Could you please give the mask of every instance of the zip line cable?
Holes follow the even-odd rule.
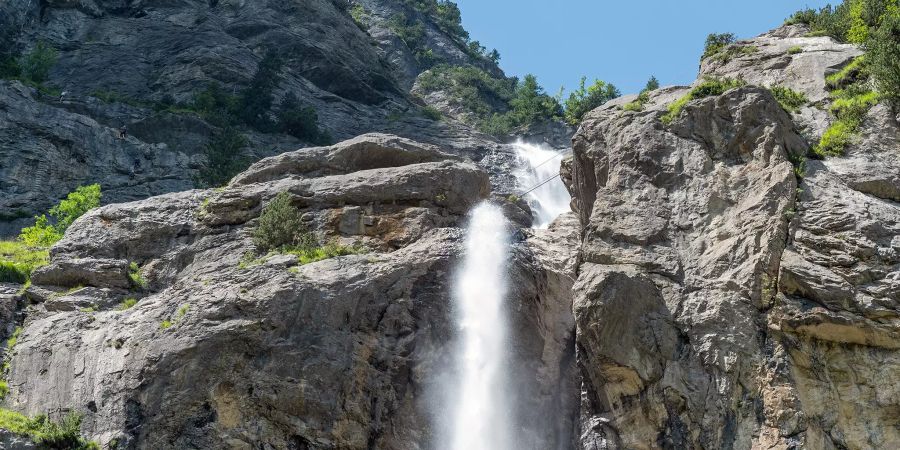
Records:
[[[558,174],[542,182],[531,189],[527,191],[520,195],[523,197],[528,194],[535,190],[560,176],[559,174]]]
[[[556,151],[557,154],[545,161],[531,168],[533,170],[538,168],[552,161],[558,157],[563,156],[564,153],[569,152],[574,150],[570,148],[568,149]],[[556,178],[557,178],[561,175],[558,174],[546,180],[545,180],[527,191],[521,194],[523,197]]]

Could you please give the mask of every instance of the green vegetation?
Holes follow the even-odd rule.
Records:
[[[650,100],[649,93],[659,88],[659,82],[654,75],[651,77],[639,94],[637,99],[624,105],[623,109],[627,111],[641,111]]]
[[[322,246],[315,234],[307,229],[303,223],[301,214],[292,204],[291,195],[283,191],[274,198],[264,207],[256,228],[253,233],[254,243],[261,252],[270,253],[292,254],[298,256],[301,265],[339,256],[362,253],[366,250],[359,246],[344,246],[332,241]],[[265,258],[257,258],[250,252],[242,257],[239,267],[247,268],[263,263]]]
[[[23,229],[20,234],[20,239],[29,247],[45,247],[50,246],[61,239],[67,228],[78,218],[88,211],[98,206],[102,196],[99,184],[79,187],[58,204],[49,210],[49,214],[53,219],[52,225],[46,215],[37,216],[35,225]]]
[[[440,121],[443,117],[442,113],[437,109],[433,107],[429,106],[421,107],[421,112],[424,117],[429,119],[433,121]]]
[[[742,45],[732,44],[725,47],[711,56],[713,60],[719,61],[723,63],[726,63],[736,58],[753,54],[759,51],[757,47],[752,45]]]
[[[249,159],[241,155],[248,142],[247,138],[234,128],[227,127],[213,135],[204,147],[204,152],[208,163],[199,170],[196,181],[198,185],[205,187],[213,187],[225,185],[236,175],[246,168],[249,164]]]
[[[470,66],[454,66],[440,65],[419,77],[419,86],[426,92],[444,91],[469,114],[464,118],[482,131],[496,135],[508,134],[515,128],[562,117],[563,113],[562,107],[556,99],[546,94],[533,75],[526,75],[521,82],[514,78],[494,78],[483,70]]]
[[[833,74],[826,76],[826,88],[832,90],[841,89],[858,83],[867,79],[869,71],[867,62],[867,58],[864,55],[856,58],[837,72]]]
[[[37,248],[28,246],[22,242],[18,241],[0,241],[0,282],[6,282],[23,284],[27,282],[32,272],[36,269],[49,263],[49,251],[45,248]]]
[[[795,112],[808,103],[808,98],[802,93],[783,86],[772,86],[770,89],[773,95],[785,110],[791,113]]]
[[[483,70],[470,66],[458,66],[440,65],[419,76],[419,86],[427,92],[444,91],[462,106],[464,110],[473,116],[476,123],[482,122],[489,118],[497,109],[508,109],[510,100],[514,97],[517,81],[513,78],[505,79],[495,78]]]
[[[160,323],[160,330],[166,330],[170,328],[174,325],[179,321],[184,318],[189,310],[189,305],[185,304],[179,307],[176,311],[174,315],[168,319],[164,320]]]
[[[726,78],[708,78],[695,87],[687,94],[667,107],[669,112],[660,119],[666,124],[671,124],[680,114],[684,107],[689,101],[712,96],[718,96],[731,89],[745,85],[745,81]]]
[[[19,413],[10,410],[0,409],[0,427],[20,436],[25,436],[43,448],[74,450],[97,450],[101,449],[96,443],[88,441],[81,437],[80,429],[82,418],[78,413],[70,413],[59,423],[51,422],[47,416],[41,415],[29,418]]]
[[[55,96],[60,95],[58,90],[45,84],[49,76],[50,71],[57,61],[58,55],[57,50],[40,40],[30,52],[17,58],[14,54],[8,53],[4,55],[0,52],[0,78],[17,80],[36,89],[44,95]]]
[[[297,96],[293,93],[288,93],[283,99],[278,108],[278,129],[282,132],[314,144],[321,145],[328,145],[333,141],[328,131],[318,128],[318,116],[316,110],[311,107],[302,105]]]
[[[147,287],[147,283],[142,274],[142,270],[136,262],[131,262],[129,266],[128,275],[134,289],[144,289]]]
[[[44,83],[48,79],[50,71],[57,61],[58,55],[57,51],[42,41],[39,41],[31,51],[20,59],[21,76],[25,79],[38,84]]]
[[[701,60],[716,54],[735,42],[736,38],[733,33],[725,33],[717,34],[713,33],[708,35],[706,39],[704,51]]]
[[[830,109],[837,120],[826,130],[818,144],[813,147],[813,153],[820,157],[835,156],[842,155],[847,147],[856,141],[864,118],[869,109],[880,101],[877,93],[863,89],[847,89],[831,92],[835,99]]]
[[[468,33],[462,26],[460,8],[451,0],[400,0],[407,10],[391,18],[387,26],[403,40],[406,45],[413,53],[420,66],[427,68],[432,67],[441,63],[441,59],[426,47],[425,36],[425,27],[420,17],[416,13],[431,18],[435,25],[453,40],[458,48],[474,58],[488,59],[496,63],[500,58],[499,52],[495,49],[489,52],[477,41],[471,41]],[[352,9],[349,14],[356,20]]]
[[[787,52],[789,55],[793,55],[798,54],[803,52],[803,47],[801,46],[793,46],[789,48]]]
[[[618,89],[612,84],[599,80],[595,80],[591,86],[586,86],[586,77],[582,77],[579,88],[570,94],[564,105],[565,109],[565,120],[571,125],[577,125],[586,113],[621,95]]]
[[[12,353],[19,337],[23,329],[21,326],[17,326],[11,336],[7,339],[6,348],[6,356]]]
[[[812,35],[823,36],[830,36],[842,42],[849,42],[859,44],[866,44],[872,36],[874,30],[878,29],[886,18],[895,17],[898,13],[898,5],[897,0],[845,0],[837,6],[828,5],[818,10],[808,8],[797,12],[786,20],[788,24],[805,24],[810,27]]]
[[[831,126],[824,132],[820,140],[812,149],[814,155],[821,157],[835,156],[842,155],[848,146],[856,141],[865,116],[868,111],[883,97],[878,92],[872,91],[871,74],[873,68],[868,54],[857,58],[837,72],[826,77],[826,86],[830,91],[830,96],[833,100],[829,110],[836,119]]]
[[[369,27],[369,23],[371,19],[371,15],[369,13],[362,5],[357,3],[352,6],[348,11],[351,17],[358,27],[363,31],[367,31]]]
[[[867,44],[868,56],[870,63],[870,71],[879,92],[882,96],[892,101],[896,106],[900,101],[900,14],[894,8],[891,13],[884,16],[877,30],[870,34],[870,38]]]
[[[138,302],[136,299],[132,298],[127,298],[115,308],[119,311],[124,311],[130,309],[135,306]]]
[[[328,259],[341,256],[360,254],[366,252],[365,248],[358,245],[348,246],[342,245],[336,242],[330,242],[325,245],[313,248],[295,248],[287,250],[284,253],[298,256],[299,264],[303,265]]]
[[[281,192],[268,202],[261,213],[257,226],[253,232],[253,240],[255,245],[264,252],[272,251],[290,247],[312,248],[318,245],[315,235],[307,230],[299,210],[293,206],[291,195],[287,192]]]
[[[439,60],[434,54],[432,50],[426,47],[425,38],[425,28],[424,23],[411,16],[404,14],[397,14],[388,21],[388,28],[394,32],[414,54],[416,60],[421,67],[425,68],[429,68],[439,63]]]

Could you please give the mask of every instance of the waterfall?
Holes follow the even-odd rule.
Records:
[[[459,335],[455,350],[456,360],[456,387],[450,400],[451,435],[447,442],[450,450],[512,450],[511,409],[504,393],[508,385],[509,374],[507,363],[508,346],[505,301],[507,290],[507,261],[509,250],[509,238],[506,219],[500,208],[485,201],[472,211],[466,231],[464,260],[453,289],[453,296]]]
[[[523,190],[531,189],[541,183],[551,180],[525,196],[533,212],[533,226],[540,229],[547,228],[552,221],[561,214],[570,211],[570,202],[571,198],[566,188],[558,176],[563,153],[542,145],[538,145],[517,141],[513,146],[520,161],[520,167],[514,172],[519,188]]]

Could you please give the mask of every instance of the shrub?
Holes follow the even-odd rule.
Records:
[[[168,320],[163,320],[160,324],[160,329],[163,330],[169,329],[173,324],[173,322],[172,321],[167,319]]]
[[[842,42],[849,42],[863,44],[869,41],[874,30],[878,28],[884,18],[889,16],[897,11],[897,0],[845,0],[837,6],[828,5],[818,10],[808,9],[798,11],[787,20],[788,24],[801,23],[809,25],[812,35],[830,36]]]
[[[649,93],[654,90],[658,89],[660,86],[659,82],[654,75],[651,77],[639,94],[637,99],[622,106],[625,111],[641,111],[650,100]]]
[[[870,71],[881,94],[895,103],[900,103],[900,14],[896,10],[892,13],[887,15],[876,31],[872,33],[868,48],[868,59],[870,63]]]
[[[717,34],[713,33],[708,35],[705,43],[704,52],[701,59],[704,59],[717,53],[729,45],[735,42],[736,36],[732,33],[727,33]]]
[[[58,57],[56,50],[48,45],[44,41],[39,41],[32,50],[32,51],[22,57],[19,62],[21,76],[30,81],[39,84],[45,82],[48,78],[50,71],[55,64]]]
[[[808,98],[802,93],[783,86],[774,86],[770,88],[770,90],[776,99],[785,110],[791,113],[795,112],[807,103],[808,103]]]
[[[854,59],[848,64],[833,74],[826,76],[826,88],[830,90],[843,88],[867,80],[869,76],[869,70],[866,56],[864,55]]]
[[[787,19],[786,19],[785,23],[789,25],[800,24],[810,25],[814,23],[817,18],[817,11],[811,8],[807,8],[796,12]]]
[[[724,63],[728,62],[735,58],[753,54],[758,52],[758,47],[751,45],[739,45],[733,44],[725,47],[712,55],[712,59]]]
[[[818,144],[813,147],[813,152],[820,157],[835,156],[842,155],[846,147],[853,143],[857,131],[851,123],[843,121],[837,121],[828,128],[823,134]]]
[[[21,68],[17,60],[12,56],[8,54],[0,55],[0,78],[7,79],[14,79],[21,76]]]
[[[118,311],[124,311],[130,309],[136,305],[138,301],[136,299],[132,298],[128,298],[123,301],[123,302],[119,304],[116,308]]]
[[[354,4],[349,10],[350,15],[353,20],[360,29],[364,31],[367,31],[369,27],[369,23],[371,19],[371,16],[361,4]]]
[[[803,52],[803,47],[801,46],[793,46],[789,48],[787,52],[789,55],[793,55],[798,54]]]
[[[563,116],[562,107],[556,99],[546,94],[533,75],[526,75],[521,82],[514,78],[494,78],[483,70],[469,66],[455,67],[440,65],[423,74],[419,79],[419,87],[427,93],[439,91],[445,91],[469,116],[468,121],[484,132],[496,135],[508,134],[515,127],[537,123]]]
[[[539,85],[535,76],[531,74],[527,74],[515,90],[515,96],[510,101],[510,105],[513,111],[510,111],[517,125],[524,125],[537,123],[559,117],[563,116],[563,109],[556,99],[546,94],[541,86]]]
[[[214,187],[226,185],[234,176],[247,167],[248,161],[242,155],[244,147],[248,144],[246,137],[233,128],[228,127],[213,135],[204,148],[204,154],[207,160],[205,165],[198,172],[197,184],[203,187]]]
[[[684,107],[689,101],[711,96],[718,96],[731,89],[745,85],[745,81],[726,78],[708,78],[695,87],[683,97],[668,106],[668,113],[661,117],[663,123],[668,124],[675,120],[680,114]]]
[[[320,247],[294,249],[286,251],[286,253],[298,256],[298,260],[300,265],[308,264],[336,257],[363,253],[366,250],[360,246],[347,246],[341,245],[336,242],[331,242]]]
[[[133,287],[137,289],[143,289],[147,287],[147,283],[143,276],[141,269],[136,262],[130,262],[129,268],[128,275]]]
[[[213,82],[207,85],[206,89],[196,94],[191,105],[188,105],[188,108],[197,112],[203,119],[212,124],[221,127],[225,127],[234,125],[238,123],[236,115],[240,100],[238,96],[226,93],[220,84]]]
[[[275,123],[270,116],[270,112],[273,101],[273,92],[279,81],[279,73],[284,62],[274,53],[270,52],[261,60],[249,85],[240,95],[239,106],[236,114],[242,122],[262,132],[272,132],[275,128]]]
[[[288,93],[284,98],[279,106],[278,121],[278,126],[281,132],[285,133],[314,144],[319,145],[325,145],[330,144],[330,138],[327,133],[322,130],[318,127],[318,115],[314,108],[302,105],[294,93]]]
[[[433,107],[429,106],[424,106],[426,107],[421,108],[422,115],[427,118],[433,121],[437,121],[441,120],[443,116],[441,112],[437,109]]]
[[[0,282],[7,282],[23,284],[27,283],[32,272],[36,269],[49,263],[49,252],[44,248],[33,248],[26,245],[20,240],[16,241],[0,241]]]
[[[313,234],[307,231],[306,227],[303,223],[299,210],[293,206],[291,195],[287,192],[281,192],[272,199],[263,209],[256,227],[253,232],[253,240],[258,249],[264,252],[278,250],[288,247],[313,248],[319,245]]]
[[[45,415],[39,415],[33,418],[29,418],[21,414],[5,409],[0,409],[0,428],[6,429],[15,434],[27,437],[43,448],[75,450],[100,450],[96,443],[85,440],[80,434],[81,416],[73,412],[65,416],[60,423],[51,422]]]
[[[67,228],[78,218],[88,211],[98,206],[102,197],[101,189],[99,184],[79,187],[56,205],[50,209],[49,214],[53,219],[53,223],[44,215],[35,217],[36,222],[34,226],[23,228],[19,237],[28,247],[47,247],[52,245],[62,238]]]
[[[873,105],[877,104],[879,97],[876,92],[862,90],[858,87],[842,91],[836,91],[832,93],[836,98],[830,108],[837,120],[824,132],[818,144],[814,146],[812,150],[814,154],[820,157],[837,156],[842,155],[848,146],[855,142],[866,114]]]
[[[600,80],[595,80],[591,86],[586,87],[586,77],[582,77],[579,88],[571,94],[565,103],[565,119],[571,125],[577,125],[585,114],[590,111],[621,95],[618,89],[613,85]]]
[[[418,81],[419,86],[427,93],[439,91],[444,91],[455,103],[472,116],[473,122],[477,125],[487,120],[495,113],[504,113],[510,108],[509,103],[515,95],[517,80],[509,79],[495,78],[483,70],[470,66],[455,66],[439,65],[421,75]]]

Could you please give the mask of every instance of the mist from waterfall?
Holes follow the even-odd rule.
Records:
[[[520,190],[528,190],[546,181],[551,180],[524,196],[533,211],[533,228],[546,229],[552,221],[562,214],[570,211],[570,195],[565,186],[558,176],[564,154],[547,146],[527,143],[520,141],[512,144],[520,161],[519,168],[514,173]]]
[[[451,408],[446,417],[454,422],[449,426],[451,435],[444,443],[449,450],[512,450],[512,413],[509,400],[505,393],[508,387],[508,326],[505,308],[507,289],[507,262],[509,251],[509,232],[504,214],[498,206],[484,202],[471,211],[466,231],[464,260],[455,281],[452,293],[458,337],[454,350],[456,379],[448,402]]]

